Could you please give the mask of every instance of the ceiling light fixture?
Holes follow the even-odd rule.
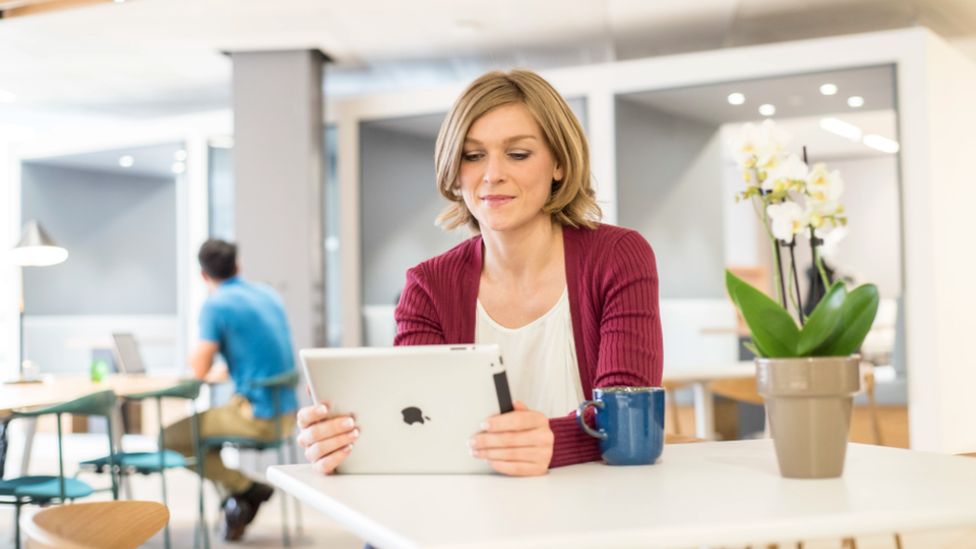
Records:
[[[16,94],[13,93],[6,90],[0,89],[0,103],[11,103],[16,102],[17,98]]]
[[[859,108],[863,106],[865,102],[863,97],[859,96],[852,96],[847,99],[847,103],[849,107],[854,108]]]
[[[861,141],[862,131],[858,126],[833,117],[821,118],[819,124],[820,128],[834,134],[848,139],[855,142]]]
[[[733,92],[728,95],[727,98],[728,103],[732,105],[740,105],[744,104],[745,100],[744,94],[737,92]]]
[[[768,104],[762,104],[758,109],[759,113],[764,116],[773,116],[776,112],[776,108],[774,105],[766,103]]]
[[[171,167],[171,171],[175,174],[183,174],[186,170],[186,165],[182,162],[174,162]]]
[[[838,87],[834,84],[830,83],[826,83],[821,85],[819,89],[821,94],[826,96],[830,96],[835,95],[838,91]]]
[[[129,155],[124,155],[119,158],[118,163],[120,167],[127,168],[133,166],[134,162],[133,156]]]
[[[178,162],[182,162],[186,161],[187,157],[187,151],[181,149],[174,152],[174,160]]]
[[[869,134],[864,136],[863,141],[864,145],[884,153],[893,154],[897,153],[900,149],[900,146],[898,142],[882,136],[874,134]]]

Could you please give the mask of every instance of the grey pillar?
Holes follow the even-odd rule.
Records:
[[[323,66],[327,58],[317,50],[231,53],[233,76],[235,210],[235,235],[239,245],[242,273],[247,279],[268,283],[279,291],[285,303],[297,348],[325,345],[324,309],[322,188],[324,172]]]

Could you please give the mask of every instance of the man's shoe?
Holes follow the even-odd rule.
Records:
[[[248,490],[228,497],[223,504],[224,518],[224,529],[223,536],[225,541],[236,541],[241,539],[247,526],[253,521],[261,505],[270,498],[273,493],[273,487],[255,481]]]
[[[223,505],[223,514],[224,518],[223,529],[223,539],[226,541],[237,541],[241,539],[246,528],[256,515],[256,511],[251,503],[246,499],[239,495],[232,495],[226,499]]]

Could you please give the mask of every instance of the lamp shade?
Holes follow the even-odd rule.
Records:
[[[69,252],[64,248],[57,245],[44,230],[36,220],[30,220],[25,227],[20,241],[10,252],[10,258],[13,263],[20,266],[48,266],[58,264],[66,260]]]

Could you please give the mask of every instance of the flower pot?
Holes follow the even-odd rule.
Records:
[[[860,389],[859,356],[846,357],[818,357],[785,359],[757,358],[757,388],[764,399],[781,475],[790,478],[829,478],[841,476],[843,472],[854,394]]]

